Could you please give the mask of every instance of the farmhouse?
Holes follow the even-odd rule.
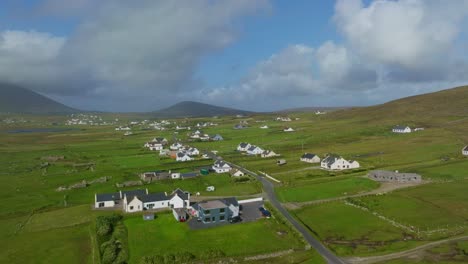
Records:
[[[241,171],[241,170],[234,168],[231,170],[230,171],[230,175],[236,177],[240,177],[245,175],[244,172]]]
[[[259,147],[255,146],[256,145],[251,145],[247,150],[247,154],[251,155],[255,155],[262,154],[264,150]]]
[[[334,155],[329,155],[321,161],[321,167],[325,169],[334,170],[341,170],[359,168],[360,166],[358,162],[356,161],[349,160],[349,161],[344,159],[340,156]]]
[[[212,167],[213,170],[217,173],[225,173],[229,172],[232,168],[230,165],[225,162],[221,160],[217,160]]]
[[[193,205],[194,215],[198,217],[201,221],[201,222],[205,224],[210,223],[217,223],[226,221],[233,217],[239,216],[239,210],[240,212],[239,204],[236,198],[232,197],[218,200],[207,201],[196,203],[198,204]]]
[[[466,146],[462,149],[462,154],[466,156],[468,156],[468,145]]]
[[[182,162],[194,160],[195,159],[191,157],[188,153],[182,151],[178,151],[180,152],[177,152],[176,157],[176,161]]]
[[[265,150],[261,153],[261,157],[263,158],[274,157],[278,155],[274,152],[270,150]]]
[[[400,173],[396,170],[395,172],[391,171],[375,170],[369,172],[368,177],[373,180],[381,182],[395,182],[399,183],[414,182],[421,182],[421,177],[419,174],[411,173]]]
[[[402,126],[398,125],[396,126],[392,129],[393,134],[394,133],[411,133],[412,131],[410,127],[408,126]]]
[[[311,163],[318,163],[320,162],[320,158],[315,154],[309,153],[305,153],[301,156],[300,161]]]
[[[238,151],[240,151],[244,152],[248,150],[251,146],[251,144],[243,142],[239,144],[237,148]]]

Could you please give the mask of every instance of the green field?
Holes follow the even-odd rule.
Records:
[[[261,253],[278,251],[286,249],[294,249],[303,248],[303,244],[283,226],[275,222],[275,219],[264,219],[254,222],[237,224],[193,231],[184,223],[180,223],[176,222],[171,214],[158,214],[154,221],[142,221],[141,217],[132,217],[125,220],[125,224],[128,230],[131,256],[131,262],[135,263],[144,256],[172,254],[183,251],[189,252],[202,259],[204,252],[211,249],[215,249],[223,251],[228,256],[236,256],[253,255]],[[277,234],[281,231],[286,231],[286,234]]]

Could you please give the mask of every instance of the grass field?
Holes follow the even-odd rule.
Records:
[[[289,233],[280,235],[276,232],[283,231],[287,231],[285,227],[276,223],[274,219],[262,219],[256,222],[244,223],[212,228],[193,231],[184,223],[179,223],[175,221],[172,214],[158,214],[154,221],[142,221],[140,217],[131,217],[125,220],[125,224],[128,230],[129,238],[131,262],[135,263],[141,259],[141,257],[151,255],[161,255],[180,252],[181,251],[187,251],[198,257],[204,252],[210,249],[217,249],[222,251],[228,256],[241,256],[272,252],[286,249],[303,248],[303,244],[293,235]]]
[[[346,178],[335,180],[329,180],[320,182],[316,182],[306,185],[275,188],[279,199],[283,202],[301,202],[336,197],[355,194],[368,191],[377,188],[380,184],[374,181],[364,178],[358,178],[355,177],[351,178]]]

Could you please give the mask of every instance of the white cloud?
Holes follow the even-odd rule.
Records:
[[[445,54],[451,50],[462,26],[461,21],[468,13],[468,1],[463,0],[457,1],[439,1],[405,0],[392,1],[386,0],[372,1],[369,6],[364,6],[361,0],[340,0],[336,2],[334,18],[340,30],[355,50],[361,55],[374,62],[386,64],[394,64],[413,69],[420,67],[444,58]]]

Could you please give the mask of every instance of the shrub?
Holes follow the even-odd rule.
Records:
[[[164,255],[164,263],[167,264],[174,264],[176,263],[175,258],[176,257],[172,254],[166,254],[168,255]]]
[[[195,259],[195,255],[189,252],[180,252],[176,254],[175,255],[175,259],[177,263],[184,263],[189,262]]]

